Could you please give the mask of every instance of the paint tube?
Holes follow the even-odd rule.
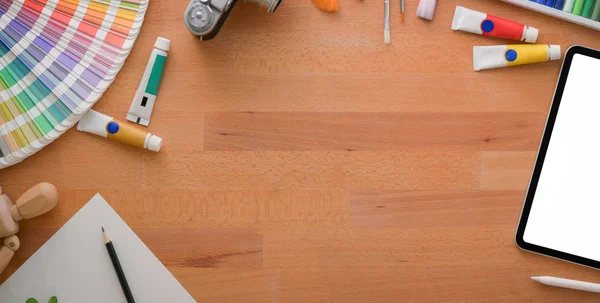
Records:
[[[162,139],[141,129],[132,126],[126,123],[116,120],[111,117],[90,109],[83,117],[80,121],[77,128],[80,131],[91,133],[115,141],[137,147],[146,149],[157,152],[159,151],[162,145]]]
[[[538,37],[539,31],[535,28],[524,25],[519,23],[469,9],[457,5],[451,29],[468,32],[485,36],[501,38],[519,41],[523,41],[529,43],[535,43]]]
[[[561,56],[561,49],[560,45],[530,44],[522,44],[520,45],[509,45],[487,46],[475,46],[473,49],[473,61],[475,71],[496,68],[543,62],[554,60],[559,60]]]
[[[158,37],[155,43],[155,46],[152,52],[143,76],[137,91],[131,105],[126,119],[132,122],[138,123],[145,126],[149,125],[150,120],[153,108],[155,103],[167,58],[170,47],[170,40],[160,37]]]

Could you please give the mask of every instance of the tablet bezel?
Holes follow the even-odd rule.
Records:
[[[533,201],[536,191],[545,158],[554,126],[564,91],[565,85],[569,74],[572,61],[575,54],[580,54],[600,60],[600,51],[580,46],[573,46],[566,52],[563,64],[555,91],[552,104],[547,120],[539,150],[523,207],[516,235],[516,243],[518,247],[524,250],[571,262],[598,269],[600,269],[600,261],[597,261],[541,246],[529,243],[524,240],[524,234]]]

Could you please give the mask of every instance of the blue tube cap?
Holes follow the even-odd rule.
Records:
[[[517,51],[514,50],[514,49],[510,49],[506,51],[505,55],[505,59],[510,62],[514,62],[517,59],[518,55]]]
[[[113,134],[113,135],[117,133],[119,131],[120,127],[118,123],[113,121],[114,122],[110,122],[107,126],[107,129],[108,133]]]
[[[494,22],[491,20],[487,19],[482,22],[481,27],[482,31],[488,33],[492,32],[494,30],[495,26]]]

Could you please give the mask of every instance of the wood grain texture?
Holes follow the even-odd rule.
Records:
[[[350,197],[350,205],[351,223],[353,227],[370,228],[385,228],[398,229],[443,227],[448,228],[488,228],[507,227],[512,228],[518,220],[518,215],[521,205],[514,202],[524,198],[523,192],[519,191],[436,191],[432,192],[422,191],[413,192],[409,191],[367,191],[352,193]]]
[[[466,114],[378,113],[231,113],[208,114],[205,119],[205,151],[238,150],[324,150],[363,151],[382,150],[386,151],[401,150],[405,151],[426,150],[472,151],[491,150],[536,150],[539,144],[533,137],[541,132],[539,128],[546,116],[536,113],[472,113]]]
[[[272,16],[252,4],[239,1],[217,39],[201,42],[187,32],[182,17],[189,0],[151,0],[146,20],[134,48],[122,71],[95,109],[121,119],[125,117],[157,35],[172,39],[172,46],[149,130],[165,139],[161,153],[142,151],[73,130],[25,162],[0,172],[0,186],[14,199],[35,183],[48,180],[59,188],[61,202],[50,214],[21,223],[21,249],[0,278],[3,282],[95,194],[99,191],[199,302],[596,302],[597,295],[542,286],[528,279],[534,275],[550,275],[600,282],[597,271],[520,251],[514,244],[515,229],[561,62],[476,72],[472,72],[472,46],[511,43],[449,30],[456,4],[522,22],[540,29],[539,43],[568,45],[580,44],[600,49],[600,33],[497,1],[440,0],[433,23],[415,17],[418,0],[406,0],[406,23],[400,24],[397,0],[392,0],[392,45],[383,45],[383,3],[376,1],[342,0],[339,14],[322,14],[307,0],[285,0]]]
[[[481,162],[481,188],[487,190],[520,190],[525,191],[528,186],[536,156],[536,152],[483,152]]]

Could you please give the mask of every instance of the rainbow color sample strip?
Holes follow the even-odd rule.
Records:
[[[530,1],[553,8],[559,10],[589,19],[600,21],[600,0],[530,0]]]
[[[76,123],[102,95],[112,82],[128,56],[139,33],[149,0],[0,0],[0,169],[20,162],[56,139]]]

